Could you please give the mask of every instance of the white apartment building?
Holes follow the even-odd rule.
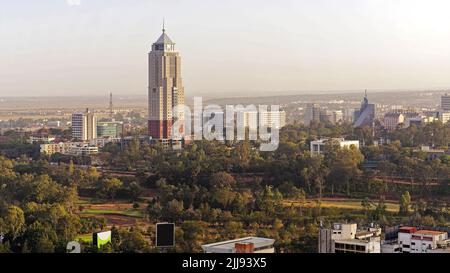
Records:
[[[359,141],[353,140],[346,140],[342,138],[338,138],[334,139],[324,139],[313,141],[310,144],[310,151],[312,156],[316,156],[324,153],[325,148],[327,144],[331,141],[333,142],[341,148],[349,148],[353,146],[358,149],[360,148],[360,144]]]
[[[90,144],[86,143],[73,143],[75,144],[69,146],[65,154],[77,156],[81,156],[92,155],[98,154],[99,150],[97,146],[91,146]]]
[[[260,112],[260,117],[259,115],[260,120],[260,124],[264,125],[270,128],[275,128],[280,129],[286,126],[286,112],[284,111],[268,111],[266,112]]]
[[[88,141],[97,138],[97,118],[95,114],[91,113],[88,108],[85,113],[74,113],[72,116],[72,137],[77,140],[82,141]]]
[[[286,111],[270,111],[265,112],[249,111],[244,112],[244,128],[259,128],[261,125],[266,126],[269,128],[275,128],[280,129],[286,126]]]
[[[366,230],[357,231],[357,224],[353,223],[349,224],[334,223],[332,229],[325,229],[321,228],[319,231],[319,253],[381,253],[381,242],[380,238],[381,232],[381,228],[370,228]]]
[[[400,227],[398,235],[398,244],[401,249],[401,253],[431,253],[435,252],[440,249],[444,249],[450,245],[450,241],[448,238],[448,233],[443,231],[425,230],[418,230],[414,227]]]
[[[450,94],[446,94],[441,97],[441,109],[445,111],[450,111]]]

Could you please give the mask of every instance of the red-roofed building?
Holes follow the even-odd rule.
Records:
[[[400,227],[398,235],[398,242],[401,248],[403,253],[425,253],[431,250],[438,248],[438,244],[448,241],[448,233],[443,231],[423,230],[418,230],[414,227]]]
[[[399,232],[404,233],[413,233],[417,231],[417,228],[413,227],[405,227],[407,226],[399,228]]]

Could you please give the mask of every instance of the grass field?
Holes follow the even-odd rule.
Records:
[[[100,209],[85,209],[79,214],[84,215],[118,215],[122,216],[135,217],[139,218],[143,217],[143,214],[141,210],[131,209],[124,210]]]
[[[334,200],[330,199],[323,199],[321,203],[321,207],[326,208],[336,208],[341,209],[358,210],[362,210],[361,201],[363,200],[357,199],[338,199]],[[399,204],[391,202],[386,202],[386,210],[389,212],[399,212]],[[317,199],[308,199],[304,205],[304,206],[309,208],[317,206]],[[298,202],[286,200],[284,203],[285,206],[291,206],[292,203],[296,206],[298,206],[301,204]],[[372,201],[374,206],[378,205],[376,201]]]
[[[85,235],[81,235],[76,238],[76,241],[80,242],[91,243],[93,238],[92,239],[92,234],[87,234]]]

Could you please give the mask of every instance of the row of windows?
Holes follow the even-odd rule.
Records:
[[[353,245],[337,243],[335,245],[335,249],[350,250],[354,250],[358,251],[365,252],[366,248],[365,246],[357,245]]]

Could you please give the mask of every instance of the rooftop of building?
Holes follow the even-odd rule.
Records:
[[[439,235],[447,233],[442,231],[425,230],[419,230],[415,232],[414,233],[414,234],[427,235]]]
[[[331,140],[331,141],[348,142],[360,142],[357,140],[347,140],[343,138],[322,138],[322,139],[311,141],[314,143],[319,143],[319,142],[321,143],[326,142]]]
[[[421,146],[420,149],[415,149],[414,152],[418,152],[420,151],[428,153],[445,153],[445,150],[443,149],[439,149],[427,146]]]
[[[368,231],[359,231],[354,235],[357,237],[371,236],[374,235],[374,232]]]
[[[403,113],[395,112],[389,112],[385,114],[385,117],[392,117],[397,118],[401,116],[402,114],[403,116]]]
[[[170,38],[165,32],[166,31],[164,31],[157,41],[156,40],[155,44],[174,44],[174,43]]]
[[[214,252],[220,252],[227,253],[231,252],[235,249],[235,245],[238,243],[243,244],[253,243],[255,249],[261,248],[268,247],[272,246],[275,242],[275,241],[276,240],[272,239],[257,237],[247,237],[243,238],[232,240],[202,245],[203,250],[208,252],[214,250]]]
[[[417,228],[413,227],[405,226],[404,227],[400,227],[399,230],[399,232],[408,233],[413,233],[417,231]]]

